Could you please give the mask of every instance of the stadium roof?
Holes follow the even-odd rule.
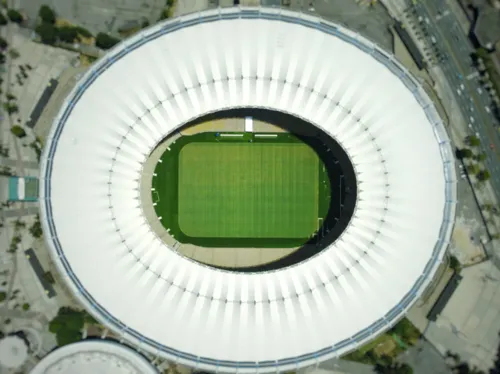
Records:
[[[354,32],[312,16],[274,9],[233,8],[207,11],[178,18],[147,28],[114,48],[87,72],[64,103],[48,137],[42,159],[40,198],[43,226],[56,263],[80,301],[105,324],[129,341],[154,354],[202,369],[224,372],[266,372],[292,370],[343,354],[361,345],[396,322],[419,297],[432,278],[448,244],[454,220],[456,198],[453,153],[443,125],[433,105],[423,89],[394,58]],[[297,265],[270,272],[246,274],[217,270],[181,256],[154,235],[143,214],[139,194],[142,165],[158,142],[178,127],[206,113],[237,107],[273,108],[307,120],[337,139],[351,158],[358,181],[358,199],[355,213],[344,234],[324,251]]]
[[[118,374],[158,374],[158,370],[142,356],[133,350],[123,345],[111,341],[93,340],[88,340],[64,346],[53,351],[43,358],[32,370],[29,374],[84,374],[95,373]]]

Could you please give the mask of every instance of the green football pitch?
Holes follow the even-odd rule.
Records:
[[[305,144],[295,143],[286,144],[240,143],[190,143],[183,147],[179,156],[179,181],[178,213],[179,227],[186,236],[196,237],[241,238],[306,238],[314,232],[318,224],[318,158],[315,152]]]
[[[288,248],[300,246],[309,240],[319,227],[328,210],[330,198],[330,184],[325,167],[316,152],[293,135],[284,133],[274,134],[272,138],[259,137],[252,134],[243,134],[221,138],[210,132],[178,138],[163,154],[156,166],[152,183],[152,195],[155,211],[162,224],[177,241],[207,247],[267,247]]]

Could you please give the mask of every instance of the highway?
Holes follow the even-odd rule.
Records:
[[[484,163],[491,175],[491,183],[498,200],[500,201],[500,135],[496,128],[497,124],[491,114],[486,111],[485,107],[490,106],[491,101],[484,89],[477,78],[466,79],[468,76],[475,73],[470,55],[474,51],[467,37],[464,33],[455,14],[449,8],[445,0],[427,0],[413,1],[407,0],[408,6],[415,9],[417,18],[422,17],[423,21],[421,25],[429,32],[427,45],[432,45],[432,38],[435,38],[436,46],[447,58],[439,64],[445,75],[461,108],[462,113],[469,125],[470,134],[477,134],[481,140],[481,148],[487,157]],[[492,150],[490,144],[494,146]]]

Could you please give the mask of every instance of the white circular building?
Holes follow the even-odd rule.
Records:
[[[30,374],[86,374],[91,373],[114,374],[158,374],[157,369],[142,356],[133,350],[123,345],[110,341],[88,340],[81,342],[72,344],[58,348],[47,355],[33,368]]]
[[[26,361],[28,357],[28,347],[25,341],[21,337],[14,335],[9,336],[5,337],[0,340],[0,366],[9,369],[19,369]]]
[[[308,366],[353,350],[392,326],[420,296],[432,278],[447,248],[454,221],[456,198],[453,153],[444,126],[428,96],[413,77],[393,57],[354,32],[312,16],[274,9],[231,8],[203,12],[178,18],[147,28],[114,48],[84,75],[63,105],[46,142],[41,164],[40,204],[43,227],[52,255],[68,285],[92,314],[125,340],[152,354],[199,369],[223,372],[277,372]],[[357,178],[357,199],[354,213],[342,235],[317,255],[293,266],[267,272],[241,273],[216,269],[183,257],[154,234],[143,214],[139,188],[143,165],[154,147],[177,128],[201,116],[223,110],[250,107],[281,111],[305,120],[335,138],[349,156]]]

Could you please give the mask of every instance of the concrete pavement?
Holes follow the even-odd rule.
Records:
[[[409,364],[413,369],[413,374],[452,374],[451,370],[447,365],[441,354],[428,342],[424,339],[420,339],[416,345],[411,347],[398,357],[397,361]]]
[[[499,337],[500,325],[500,271],[488,260],[482,264],[463,269],[462,273],[463,279],[447,305],[435,323],[431,323],[425,333],[426,337],[434,344],[441,354],[445,354],[447,350],[459,354],[461,358],[487,372],[492,365],[500,341]]]

